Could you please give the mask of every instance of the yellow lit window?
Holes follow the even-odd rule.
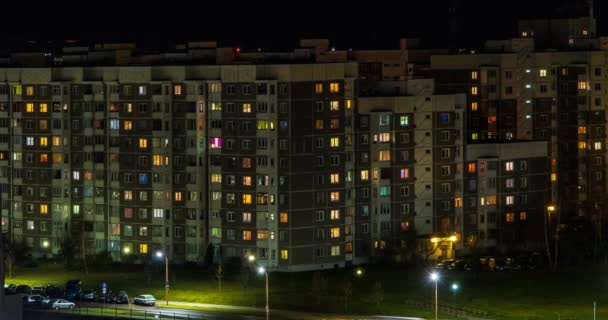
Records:
[[[352,101],[351,99],[347,99],[346,101],[345,99],[345,107],[347,110],[352,108]]]
[[[125,130],[132,130],[132,121],[128,120],[125,120],[123,124],[124,131]]]
[[[139,148],[145,149],[146,147],[147,149],[148,144],[148,140],[145,138],[140,138],[139,141]]]
[[[586,90],[587,88],[587,82],[583,81],[579,81],[578,84],[578,89],[581,90]]]
[[[330,234],[331,236],[331,238],[339,238],[340,236],[340,228],[338,227],[334,228],[331,228]]]
[[[330,83],[330,92],[333,93],[338,93],[340,91],[339,87],[339,83],[335,82],[331,82],[333,83]]]
[[[251,186],[252,182],[252,177],[250,176],[243,176],[243,186]]]
[[[174,95],[182,95],[182,86],[180,85],[175,85],[174,88]]]
[[[252,232],[249,230],[244,230],[243,233],[243,240],[252,240]]]
[[[53,136],[52,138],[53,146],[61,146],[61,137],[57,136]]]
[[[288,251],[287,249],[283,249],[282,251],[281,249],[281,259],[284,260],[288,260]]]
[[[22,87],[21,85],[17,85],[14,87],[14,91],[15,95],[22,95]]]
[[[335,100],[334,101],[330,101],[330,111],[338,111],[339,109],[339,101]]]
[[[242,203],[245,204],[251,204],[252,202],[252,195],[250,194],[243,194],[242,197]]]
[[[84,174],[84,179],[89,181],[93,179],[93,176],[92,171],[85,171]]]
[[[478,133],[472,133],[471,135],[471,139],[474,140],[478,140]]]
[[[594,150],[602,150],[602,142],[594,142]]]
[[[557,181],[557,173],[551,173],[551,181],[553,182]]]
[[[496,116],[494,115],[490,116],[488,116],[488,122],[489,124],[493,124],[496,123]]]
[[[127,110],[124,110],[128,113],[131,113],[133,108],[132,107],[132,103],[128,103],[125,105],[125,109]]]
[[[47,146],[48,144],[48,137],[40,137],[40,146]]]
[[[182,201],[182,192],[176,192],[175,191],[174,196],[175,201]]]
[[[211,105],[211,110],[214,111],[221,111],[222,109],[222,105],[220,103],[216,102],[212,102]]]
[[[41,103],[40,106],[40,111],[41,113],[45,113],[48,112],[48,105],[45,103]]]
[[[455,200],[454,208],[455,207],[457,208],[462,207],[462,199],[461,197],[456,197]]]
[[[336,209],[334,209],[330,211],[330,219],[333,220],[339,220],[340,218],[340,210]]]
[[[34,94],[34,87],[32,86],[26,86],[26,95],[29,96],[33,96]]]
[[[40,214],[46,215],[47,213],[48,215],[48,204],[41,204],[40,207]]]
[[[139,245],[139,252],[142,254],[144,254],[148,253],[148,245],[143,243]]]
[[[48,161],[48,155],[46,153],[42,153],[41,155],[40,153],[40,162],[43,163],[47,163]]]
[[[324,121],[319,119],[315,121],[315,128],[319,130],[323,129],[324,125]]]
[[[547,70],[545,69],[540,69],[539,72],[539,76],[542,77],[546,77],[547,75]]]
[[[221,183],[222,181],[222,175],[220,174],[211,174],[211,183]]]
[[[481,206],[485,206],[485,202],[486,198],[485,197],[481,197],[480,200],[480,204]]]
[[[340,143],[339,137],[333,137],[330,139],[330,143],[331,147],[339,147]]]
[[[495,205],[496,203],[496,196],[494,195],[490,196],[488,196],[487,199],[487,205]]]
[[[340,180],[339,174],[337,173],[333,174],[331,174],[330,177],[330,183],[333,184],[339,184]]]
[[[468,166],[468,172],[471,173],[475,173],[476,171],[476,163],[469,163]]]
[[[525,211],[521,211],[520,213],[519,220],[522,221],[526,221],[527,219],[527,212]]]
[[[315,93],[320,94],[323,92],[323,84],[321,83],[316,83],[315,86]]]
[[[369,180],[369,170],[363,170],[360,172],[360,176],[362,181],[366,181]]]
[[[54,153],[53,156],[53,163],[62,163],[62,154],[60,153]]]
[[[336,202],[340,201],[340,192],[336,192],[338,191],[334,192],[331,192],[330,195],[330,201],[332,202]]]
[[[471,95],[477,95],[478,93],[478,87],[476,86],[472,86],[471,89]]]
[[[471,111],[477,111],[478,109],[478,102],[472,102],[471,105]]]
[[[579,149],[586,149],[586,142],[584,141],[579,141],[578,146]]]
[[[473,80],[477,80],[478,78],[478,72],[476,71],[472,71],[471,74],[471,79]]]
[[[390,161],[391,159],[391,154],[389,150],[383,150],[379,152],[379,161]]]
[[[265,120],[258,120],[257,125],[257,129],[260,130],[274,130],[274,123],[273,121]]]
[[[26,112],[30,113],[34,112],[34,103],[26,103]]]
[[[288,213],[286,212],[281,212],[280,215],[280,222],[283,223],[288,223]]]
[[[48,120],[40,120],[39,122],[39,126],[41,130],[47,130],[48,128]]]
[[[245,113],[251,113],[251,104],[249,103],[244,103],[242,106],[242,112]]]
[[[587,36],[588,34],[588,30],[587,29],[583,29],[582,28],[581,33],[583,36]]]
[[[510,212],[507,212],[505,216],[506,222],[514,222],[514,217],[515,217],[514,213]]]
[[[585,126],[579,126],[578,129],[578,134],[586,134],[587,132],[586,128],[587,129]]]
[[[153,155],[152,160],[153,160],[152,163],[154,166],[161,166],[162,164],[162,155]]]

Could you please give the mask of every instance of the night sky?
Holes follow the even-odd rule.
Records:
[[[88,1],[75,2],[71,10],[80,13],[57,13],[51,15],[45,11],[28,14],[27,24],[19,16],[11,15],[14,21],[9,28],[1,28],[0,35],[4,40],[0,45],[4,51],[32,47],[31,43],[23,40],[36,40],[39,46],[42,41],[54,41],[58,47],[61,40],[77,40],[86,43],[105,41],[135,41],[145,48],[162,50],[168,46],[188,40],[217,40],[220,46],[237,46],[247,49],[289,49],[295,47],[299,38],[321,37],[331,39],[334,46],[341,49],[354,48],[392,48],[397,46],[399,37],[417,37],[422,39],[425,47],[479,47],[485,39],[502,39],[510,37],[515,33],[517,18],[535,18],[581,16],[587,13],[586,0],[482,0],[374,1],[360,0],[341,3],[304,1],[300,4],[294,1],[272,2],[252,2],[226,1],[219,5],[210,5],[211,1],[168,2],[150,1],[142,5],[126,5]],[[608,35],[608,21],[602,21],[606,13],[607,1],[595,0],[595,15],[598,20],[599,35]]]

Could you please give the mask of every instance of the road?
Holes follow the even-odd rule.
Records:
[[[71,311],[39,310],[29,313],[36,314],[44,313],[48,315],[59,312],[64,314],[87,315],[92,315],[99,316],[103,314],[106,317],[113,317],[117,314],[121,313],[128,319],[130,315],[134,319],[184,319],[221,320],[225,319],[244,320],[264,320],[265,316],[262,308],[233,307],[234,310],[211,311],[205,310],[196,310],[180,308],[152,307],[147,307],[135,305],[122,305],[95,303],[77,303],[77,308]],[[275,320],[368,320],[372,319],[381,320],[423,320],[419,318],[386,316],[321,314],[271,309],[270,315],[270,319]],[[32,316],[31,319],[37,319],[40,317]]]

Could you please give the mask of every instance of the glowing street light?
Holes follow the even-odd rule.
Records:
[[[266,316],[266,320],[269,320],[269,288],[268,273],[265,267],[264,266],[260,266],[258,269],[258,273],[260,274],[264,274],[265,276],[266,297],[266,304],[265,308]]]
[[[356,270],[356,275],[360,277],[363,275],[363,269],[359,268]]]
[[[430,280],[434,282],[435,284],[435,320],[438,320],[438,286],[439,274],[436,272],[434,272],[430,274]]]
[[[451,287],[453,294],[453,303],[455,306],[455,297],[457,290],[458,292],[459,287],[460,286],[456,283],[453,283]]]
[[[164,257],[165,265],[165,293],[166,303],[168,306],[168,301],[169,301],[168,297],[169,285],[169,278],[168,274],[169,270],[168,263],[168,256],[163,253],[163,252],[159,250],[155,253],[156,257],[160,259]]]
[[[125,246],[123,249],[123,252],[126,254],[130,254],[131,249],[130,248],[129,246]]]
[[[48,248],[49,246],[49,242],[48,240],[44,240],[42,244],[43,248]]]
[[[254,262],[256,259],[257,258],[253,255],[249,255],[247,258],[249,262]]]

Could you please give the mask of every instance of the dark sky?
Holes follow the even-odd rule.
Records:
[[[14,50],[23,47],[24,40],[57,41],[72,39],[86,42],[113,41],[136,41],[148,47],[161,47],[186,40],[217,40],[220,45],[239,46],[246,48],[282,49],[294,47],[300,37],[327,37],[337,48],[388,48],[397,46],[397,39],[404,36],[421,38],[426,46],[437,47],[475,47],[480,45],[483,39],[496,39],[507,38],[515,34],[517,18],[579,16],[587,13],[586,0],[423,0],[379,1],[361,0],[339,3],[329,1],[319,2],[306,2],[285,1],[279,2],[197,1],[182,2],[148,1],[146,7],[139,5],[124,5],[130,0],[123,0],[123,5],[96,1],[75,2],[69,13],[39,12],[32,14],[28,13],[27,24],[16,11],[11,16],[14,21],[9,28],[0,28],[1,47]],[[608,19],[605,15],[606,0],[595,0],[595,15],[598,21],[600,35],[608,35]]]

